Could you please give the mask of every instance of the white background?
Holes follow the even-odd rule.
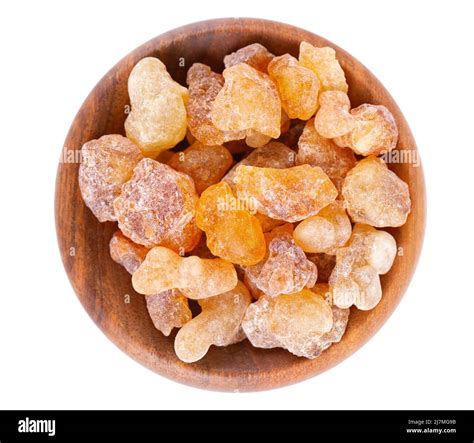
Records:
[[[0,408],[155,408],[298,408],[325,409],[474,408],[473,318],[474,314],[472,197],[474,173],[473,98],[473,14],[468,1],[433,2],[327,1],[205,1],[81,1],[73,2],[2,2],[0,9],[1,78],[0,111],[1,133],[0,216]],[[428,221],[423,252],[418,269],[405,298],[383,329],[362,349],[340,365],[318,377],[287,388],[255,394],[226,394],[203,391],[171,382],[140,366],[110,343],[89,318],[72,291],[58,255],[53,216],[54,181],[60,151],[70,123],[86,95],[107,70],[131,50],[160,33],[191,22],[225,16],[250,16],[272,19],[296,25],[326,37],[358,58],[380,79],[396,99],[411,126],[420,149],[425,168],[428,196]]]

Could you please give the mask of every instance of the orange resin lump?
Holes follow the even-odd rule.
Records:
[[[337,59],[335,50],[329,47],[315,47],[305,41],[300,44],[299,62],[305,67],[313,71],[319,79],[321,86],[321,91],[337,90],[347,93],[348,87],[345,77],[345,75]]]
[[[249,265],[258,263],[265,256],[266,245],[261,226],[256,217],[250,213],[249,209],[235,198],[228,184],[222,182],[212,186],[203,192],[196,207],[196,223],[207,235],[207,245],[212,254],[236,264]]]
[[[141,294],[150,295],[172,289],[179,289],[187,298],[198,299],[211,297],[228,291],[236,287],[237,281],[237,276],[234,266],[230,263],[218,258],[214,259],[203,259],[196,256],[182,257],[170,249],[162,247],[154,247],[147,255],[145,260],[132,276],[132,283],[135,290]]]
[[[241,63],[224,70],[223,75],[225,79],[225,84],[215,99],[212,110],[212,122],[219,129],[225,131],[254,131],[272,138],[279,138],[281,130],[281,104],[277,89],[275,85],[266,74],[260,72],[245,63]]]
[[[269,75],[278,87],[283,109],[291,119],[296,119],[307,120],[313,116],[316,111],[318,102],[319,81],[314,72],[300,64],[297,59],[288,54],[272,59],[268,67]]]
[[[232,164],[233,160],[231,153],[224,147],[219,145],[208,146],[196,141],[194,144],[182,151],[174,154],[167,163],[171,167],[176,170],[187,174],[193,179],[197,193],[200,194],[210,186],[220,181]]]
[[[343,136],[353,129],[355,125],[355,119],[349,111],[350,107],[350,102],[346,93],[339,91],[328,91],[322,93],[319,98],[320,108],[317,113],[314,122],[316,130],[322,137],[329,138],[333,138]]]
[[[241,165],[237,169],[234,181],[236,182],[237,195],[240,200],[247,201],[260,212],[272,218],[292,222],[299,221],[316,214],[335,199],[338,193],[336,189],[326,174],[318,167],[312,167],[308,165],[303,165],[285,169],[263,168]]]

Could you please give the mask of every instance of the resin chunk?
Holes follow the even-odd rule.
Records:
[[[338,247],[344,246],[351,236],[352,226],[349,218],[346,213],[342,201],[335,201],[321,210],[317,215],[307,218],[297,225],[294,231],[293,237],[296,243],[303,251],[311,253],[322,253],[335,254]]]
[[[296,119],[307,120],[315,114],[318,104],[319,80],[314,72],[300,64],[297,59],[288,54],[285,54],[272,60],[268,66],[268,71],[271,78],[277,85],[283,109],[291,119]]]
[[[408,185],[389,169],[382,159],[373,156],[369,156],[359,162],[346,176],[342,189],[342,195],[348,212],[352,220],[357,223],[365,223],[377,227],[398,227],[405,223],[410,212],[411,203]]]
[[[121,135],[105,135],[96,140],[92,140],[84,144],[82,148],[82,161],[79,168],[79,185],[83,200],[100,222],[115,221],[116,217],[113,206],[113,202],[120,193],[121,187],[132,175],[134,167],[143,157],[136,145]]]
[[[325,301],[324,297],[308,289],[305,289],[298,293],[290,295],[280,295],[276,297],[262,296],[248,307],[242,325],[245,333],[253,346],[263,348],[281,347],[298,356],[313,358],[320,354],[319,341],[324,334],[330,333],[333,327],[333,313],[330,305]],[[315,352],[314,342],[318,345]]]
[[[295,162],[295,152],[283,144],[278,142],[270,142],[265,146],[253,150],[248,156],[232,167],[228,173],[223,177],[222,181],[228,183],[234,192],[235,190],[235,177],[238,166],[243,165],[262,167],[280,169],[288,168],[294,166]]]
[[[174,81],[166,70],[166,66],[157,58],[147,57],[137,63],[130,74],[128,81],[128,89],[131,105],[131,111],[125,122],[125,130],[128,138],[137,144],[144,154],[151,157],[156,157],[161,151],[172,148],[186,136],[187,119],[185,106],[188,99],[188,90]]]
[[[237,276],[234,266],[230,263],[218,258],[214,259],[203,259],[196,256],[182,257],[170,249],[163,247],[154,247],[147,255],[145,260],[132,276],[132,283],[135,290],[141,294],[150,295],[162,292],[171,289],[177,289],[189,298],[196,299],[211,297],[229,291],[237,285]]]
[[[254,43],[244,47],[224,57],[224,64],[227,69],[238,64],[245,63],[257,70],[266,73],[268,65],[275,56],[267,50],[264,46],[258,43]]]
[[[307,259],[305,254],[301,248],[295,244],[291,234],[292,229],[292,225],[290,224],[283,227],[279,227],[272,231],[268,237],[268,254],[266,259],[256,265],[246,267],[245,272],[250,281],[260,290],[267,295],[274,297],[281,294],[290,294],[299,292],[305,287],[311,288],[315,285],[317,278],[317,269],[315,265]]]
[[[209,66],[199,63],[194,63],[189,70],[187,76],[187,82],[189,89],[189,100],[187,104],[188,126],[190,132],[195,138],[205,145],[221,145],[225,142],[232,140],[244,139],[245,135],[245,131],[238,132],[232,131],[222,131],[213,125],[211,113],[214,101],[224,84],[224,79],[222,75],[212,72]],[[190,144],[194,143],[190,140]]]
[[[174,154],[168,162],[169,166],[178,171],[188,174],[194,181],[197,193],[200,194],[208,187],[220,181],[232,164],[233,160],[231,153],[225,147],[217,145],[211,146],[204,145],[200,142],[196,142],[183,151]]]
[[[154,325],[156,329],[162,332],[164,336],[169,336],[174,327],[179,328],[188,323],[192,318],[192,314],[188,304],[187,298],[180,293],[177,289],[171,289],[160,293],[151,295],[146,295],[145,297],[147,309]]]
[[[398,139],[398,129],[392,113],[384,106],[380,105],[363,104],[349,112],[353,116],[355,124],[351,131],[333,140],[340,146],[346,146],[351,148],[355,153],[366,156],[371,155],[379,155],[389,152],[396,147]]]
[[[262,229],[256,217],[249,212],[250,208],[238,201],[234,196],[231,189],[227,183],[222,182],[208,188],[201,196],[196,208],[196,223],[206,234],[208,247],[213,254],[235,264],[250,265],[257,263],[264,257],[266,247]]]
[[[385,274],[390,270],[397,252],[396,242],[390,234],[384,231],[379,231],[368,225],[356,224],[349,242],[347,246],[338,250],[336,254],[336,265],[329,279],[329,283],[333,296],[333,304],[341,308],[348,308],[353,305],[362,310],[370,310],[378,304],[382,296],[379,274]]]
[[[120,195],[114,202],[114,208],[121,231],[135,242],[150,248],[157,245],[167,246],[179,252],[192,250],[200,240],[201,232],[196,225],[194,218],[194,208],[198,198],[192,179],[187,175],[176,171],[168,166],[151,159],[145,158],[138,163],[130,180],[122,186],[122,191]]]
[[[292,222],[299,221],[316,214],[335,199],[338,193],[328,176],[318,167],[303,165],[285,169],[265,168],[241,165],[237,168],[234,181],[236,185],[238,199],[248,202],[260,212],[272,218]]]
[[[319,79],[321,86],[321,91],[338,90],[347,93],[348,87],[345,77],[345,75],[337,59],[335,50],[329,47],[315,47],[306,42],[301,42],[300,46],[299,61],[303,66],[313,71]]]
[[[225,131],[247,131],[252,130],[272,138],[280,137],[281,111],[281,105],[276,86],[267,75],[260,72],[245,63],[241,63],[224,70],[223,75],[225,79],[225,84],[215,99],[212,109],[212,122],[219,129]]]
[[[349,111],[350,107],[350,102],[346,93],[339,91],[329,91],[321,93],[319,100],[320,108],[316,115],[314,123],[317,131],[322,137],[329,138],[339,137],[345,135],[355,127],[355,119]]]
[[[250,303],[251,299],[249,292],[243,283],[239,282],[235,288],[226,293],[198,301],[203,311],[181,328],[176,337],[175,342],[175,351],[179,359],[185,362],[190,363],[197,361],[204,357],[211,345],[222,346],[226,346],[240,341],[245,338],[241,329],[241,323],[246,310]]]
[[[333,318],[333,325],[330,331],[322,335],[317,339],[312,339],[308,344],[307,349],[312,358],[318,357],[321,353],[335,343],[339,342],[342,338],[345,332],[349,318],[350,313],[350,309],[342,309],[332,304],[332,295],[327,284],[318,284],[310,290],[324,297],[326,301],[331,307]]]
[[[356,165],[356,159],[353,150],[337,146],[332,140],[322,137],[316,130],[314,124],[314,120],[309,120],[306,124],[298,142],[298,151],[295,161],[296,165],[307,164],[314,166],[319,166],[329,177],[339,191],[341,190],[343,180],[348,172]]]

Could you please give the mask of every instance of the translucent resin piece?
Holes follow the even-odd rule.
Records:
[[[333,304],[341,308],[348,308],[353,305],[362,310],[370,310],[378,304],[382,296],[379,274],[385,274],[390,270],[397,252],[397,248],[395,240],[390,234],[384,231],[379,231],[368,225],[356,224],[349,242],[347,246],[338,250],[336,254],[336,265],[329,279],[329,283],[333,296]]]
[[[82,160],[79,170],[79,184],[83,200],[100,222],[115,221],[116,217],[113,206],[113,202],[120,193],[121,187],[132,175],[134,167],[143,157],[136,145],[126,138],[120,135],[105,135],[96,140],[92,140],[84,144],[82,148]]]
[[[193,181],[189,176],[176,171],[168,166],[151,159],[145,158],[138,163],[130,180],[122,186],[122,191],[119,197],[114,201],[114,208],[120,230],[135,242],[150,248],[157,245],[167,246],[178,252],[189,251],[195,247],[200,239],[201,233],[195,222],[194,215],[195,207],[198,197],[196,193]]]
[[[125,122],[125,130],[128,138],[137,144],[144,154],[151,157],[155,157],[162,151],[171,148],[185,138],[187,125],[186,105],[188,98],[188,90],[174,81],[166,70],[166,66],[157,58],[148,57],[139,61],[132,70],[128,80],[128,89],[131,105],[131,111]]]
[[[239,282],[235,288],[226,293],[198,301],[203,311],[181,328],[176,337],[175,342],[175,350],[179,359],[187,363],[191,363],[199,360],[205,356],[211,345],[222,346],[226,346],[241,341],[244,337],[241,328],[241,323],[246,310],[250,303],[251,299],[249,292],[243,283]]]
[[[316,214],[335,199],[338,193],[328,176],[320,168],[307,165],[296,166],[288,169],[263,168],[251,166],[240,165],[237,169],[234,181],[236,185],[238,199],[248,202],[260,212],[274,219],[279,219],[291,222],[299,221]]]
[[[373,156],[369,156],[357,164],[346,176],[342,189],[342,195],[348,212],[352,220],[357,223],[365,223],[377,227],[395,227],[402,226],[406,221],[411,209],[411,203],[408,185],[389,169],[382,159]]]

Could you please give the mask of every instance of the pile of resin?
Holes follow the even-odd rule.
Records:
[[[125,136],[113,134],[89,141],[82,147],[83,159],[78,175],[83,200],[100,222],[117,222],[118,228],[110,242],[110,257],[130,272],[134,289],[144,296],[153,325],[166,336],[179,327],[175,340],[176,355],[184,362],[194,362],[205,356],[211,345],[225,346],[247,339],[257,348],[281,347],[300,357],[315,358],[344,335],[352,306],[362,310],[372,310],[383,297],[379,276],[389,271],[398,252],[394,237],[379,228],[403,226],[411,209],[408,185],[395,175],[379,156],[397,147],[398,130],[391,112],[382,105],[363,104],[352,109],[345,75],[331,47],[318,48],[302,41],[298,59],[288,54],[275,56],[260,44],[252,44],[224,57],[224,72],[213,72],[209,66],[196,62],[187,72],[187,88],[174,81],[161,61],[151,57],[140,60],[131,72],[128,82],[131,110],[125,123]],[[200,313],[193,317],[189,303],[199,304]]]

